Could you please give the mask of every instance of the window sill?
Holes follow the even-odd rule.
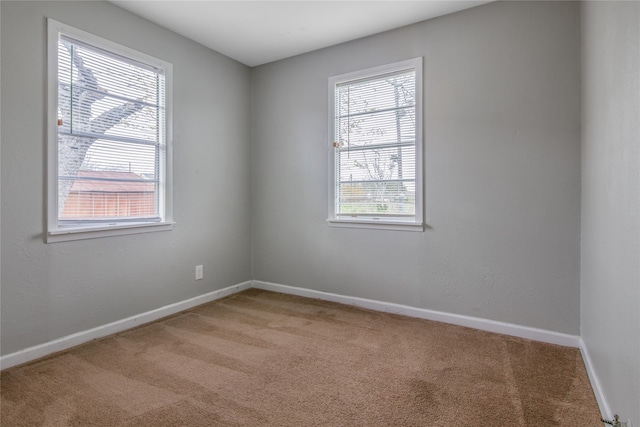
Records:
[[[421,223],[390,221],[368,219],[366,220],[331,219],[326,219],[330,227],[349,228],[377,229],[388,230],[405,231],[424,232],[424,225]]]
[[[174,222],[161,222],[159,223],[131,224],[125,224],[105,227],[101,226],[77,228],[60,229],[49,231],[46,237],[46,243],[54,243],[68,241],[88,239],[123,235],[144,233],[164,231],[169,231],[173,229]]]

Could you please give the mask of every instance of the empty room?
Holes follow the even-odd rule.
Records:
[[[599,426],[640,427],[640,1],[8,1],[0,1],[0,204],[0,426]]]

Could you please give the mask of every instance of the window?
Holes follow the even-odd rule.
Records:
[[[396,229],[423,231],[422,170],[422,57],[388,65],[329,78],[330,103],[330,153],[329,224],[336,226]]]
[[[51,242],[171,229],[171,128],[170,123],[171,65],[167,63],[49,19],[48,62],[49,90],[48,109],[48,226],[47,241]]]

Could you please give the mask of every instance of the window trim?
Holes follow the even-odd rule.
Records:
[[[46,113],[47,161],[46,179],[47,183],[47,228],[44,242],[49,243],[160,231],[168,231],[173,229],[173,205],[172,182],[173,175],[172,136],[172,64],[122,45],[51,19],[47,19],[47,109]],[[58,97],[58,41],[62,35],[73,38],[109,52],[132,59],[143,64],[164,70],[165,84],[165,136],[163,153],[164,157],[159,166],[164,177],[161,183],[164,189],[160,194],[160,203],[164,212],[164,220],[157,222],[143,222],[123,221],[114,225],[97,224],[70,228],[60,227],[58,217],[58,132],[57,119]]]
[[[328,176],[329,180],[328,203],[328,225],[333,227],[378,229],[410,231],[424,231],[424,203],[423,172],[424,165],[422,124],[423,120],[423,75],[422,71],[423,57],[417,57],[406,60],[342,74],[329,77],[329,91],[328,116],[329,120],[328,149]],[[415,69],[416,76],[415,113],[416,118],[415,173],[415,221],[393,221],[382,218],[376,219],[371,217],[359,218],[338,218],[335,212],[336,206],[336,182],[335,153],[333,146],[335,135],[335,90],[337,85],[349,82],[373,77],[407,69]]]

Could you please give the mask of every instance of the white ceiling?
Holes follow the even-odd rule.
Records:
[[[404,1],[199,1],[171,1],[109,0],[114,4],[184,36],[249,66],[255,66],[396,28],[483,4],[492,0]]]

